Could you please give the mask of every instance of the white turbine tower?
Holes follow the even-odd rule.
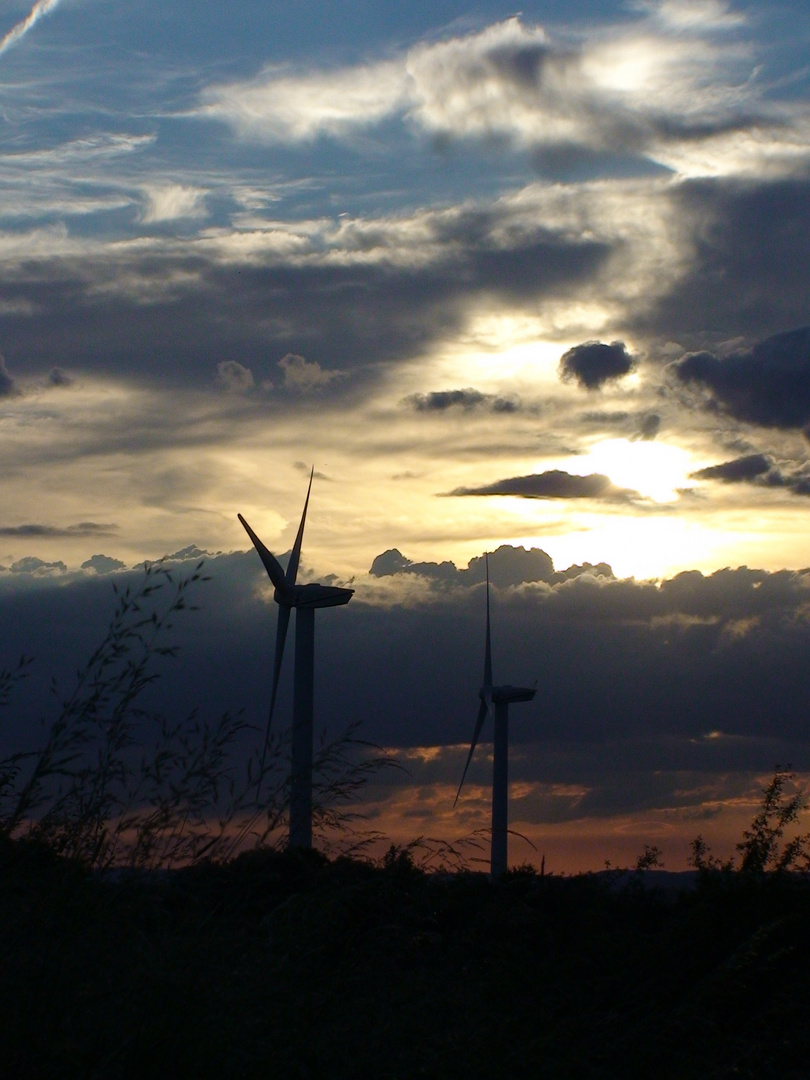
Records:
[[[291,610],[296,609],[295,662],[292,736],[291,745],[290,820],[289,844],[294,847],[310,848],[312,841],[312,779],[314,668],[314,614],[316,609],[344,605],[351,599],[354,589],[316,584],[297,585],[296,581],[309,498],[314,472],[313,466],[301,521],[285,573],[278,561],[256,535],[242,515],[237,515],[251,539],[275,588],[274,598],[279,606],[271,699],[259,777],[263,774]]]
[[[508,712],[510,703],[530,701],[535,697],[536,689],[509,685],[493,686],[492,673],[490,624],[490,598],[488,564],[488,555],[486,561],[486,636],[483,684],[479,691],[480,704],[472,741],[454,804],[458,801],[471,759],[485,720],[491,709],[494,714],[494,740],[492,798],[491,870],[492,880],[498,877],[507,870],[508,816]]]

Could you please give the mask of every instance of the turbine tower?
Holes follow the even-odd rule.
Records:
[[[490,624],[490,592],[487,554],[486,559],[486,635],[483,684],[479,691],[480,704],[472,741],[454,804],[456,805],[479,737],[485,720],[491,709],[494,714],[494,743],[492,797],[491,875],[493,881],[507,870],[508,812],[508,712],[510,703],[530,701],[535,697],[536,689],[509,685],[493,686],[492,673]]]
[[[274,598],[279,607],[277,626],[271,699],[259,777],[259,784],[263,774],[291,610],[296,609],[295,659],[291,763],[289,844],[293,847],[310,848],[312,844],[312,780],[314,669],[314,612],[319,608],[339,606],[348,603],[354,593],[354,589],[316,584],[297,585],[296,581],[309,499],[314,471],[313,467],[301,520],[285,573],[278,561],[258,537],[241,514],[237,516],[251,539],[274,586]]]

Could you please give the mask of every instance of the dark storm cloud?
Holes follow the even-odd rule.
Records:
[[[162,383],[190,381],[198,387],[200,369],[216,373],[218,364],[237,364],[259,384],[278,380],[278,364],[284,357],[305,357],[305,374],[321,372],[319,382],[333,396],[359,393],[358,368],[374,379],[382,364],[415,357],[463,324],[469,307],[487,296],[516,302],[559,294],[596,276],[610,252],[609,245],[538,229],[507,244],[491,235],[502,223],[495,213],[468,216],[452,223],[436,218],[427,223],[434,259],[426,264],[320,259],[320,250],[309,260],[286,264],[272,252],[263,266],[254,258],[245,263],[207,255],[198,244],[158,246],[145,253],[122,253],[117,264],[89,253],[84,259],[42,258],[5,272],[4,291],[10,313],[0,318],[2,336],[13,343],[13,362],[32,371],[51,370],[53,354],[69,353],[74,370],[95,370]],[[235,367],[220,373],[232,389]],[[290,382],[289,358],[283,384]],[[351,370],[353,379],[335,376]]]
[[[535,499],[599,499],[613,501],[627,501],[641,496],[636,492],[616,487],[608,477],[601,474],[577,475],[560,470],[550,470],[543,473],[501,480],[494,483],[473,488],[459,487],[448,494],[459,496],[484,496],[509,495]]]
[[[704,468],[690,474],[691,478],[717,480],[726,483],[735,483],[743,481],[749,481],[761,476],[770,470],[772,463],[770,459],[762,454],[751,454],[716,465]]]
[[[565,381],[576,381],[579,386],[588,390],[599,390],[606,382],[616,380],[626,375],[634,369],[635,361],[626,348],[624,342],[615,341],[608,345],[597,341],[589,341],[569,349],[561,358],[559,364],[559,375]]]
[[[742,767],[768,772],[778,760],[791,760],[796,768],[810,767],[806,714],[810,682],[810,578],[806,572],[729,569],[705,576],[694,570],[658,584],[615,579],[594,569],[556,572],[545,552],[501,549],[490,556],[493,662],[496,681],[539,682],[538,699],[509,719],[516,776],[532,780],[588,779],[593,813],[608,814],[620,808],[646,805],[654,793],[620,793],[619,776],[661,768],[690,768],[707,776]],[[381,604],[360,581],[351,605],[318,614],[316,711],[318,726],[341,731],[350,719],[362,722],[364,736],[389,746],[468,745],[482,673],[485,617],[482,557],[470,561],[466,571],[434,563],[415,564],[393,549],[375,561],[390,600]],[[246,719],[262,728],[269,692],[268,661],[272,653],[276,615],[258,559],[253,551],[208,558],[205,568],[211,579],[192,594],[200,609],[179,615],[172,634],[181,656],[162,665],[163,678],[149,691],[165,715],[187,715],[195,703],[214,713],[246,707]],[[102,638],[116,599],[107,580],[94,574],[58,575],[59,588],[42,565],[40,575],[6,575],[0,594],[0,622],[12,631],[0,636],[0,667],[15,665],[20,653],[36,653],[36,678],[28,679],[0,736],[4,750],[50,708],[49,677],[53,672],[68,691],[77,668]],[[428,602],[406,603],[413,574],[445,576],[449,585],[430,590]],[[292,642],[288,643],[277,714],[282,724],[291,707]],[[119,587],[139,584],[140,573],[119,571]],[[538,772],[523,771],[524,754],[536,763],[550,759]]]
[[[752,484],[761,488],[783,489],[791,491],[795,495],[806,497],[810,496],[810,475],[805,467],[793,473],[786,473],[773,465],[773,461],[764,454],[750,454],[723,463],[702,469],[690,474],[692,478],[704,480],[715,480],[726,484],[743,483]]]
[[[635,322],[644,330],[698,349],[709,333],[714,341],[745,335],[750,340],[761,339],[807,323],[810,286],[810,178],[766,181],[713,179],[687,181],[672,188],[668,194],[690,256],[677,280],[645,313],[638,312]]]
[[[699,388],[707,394],[706,407],[761,426],[785,429],[803,428],[810,423],[810,326],[776,335],[758,343],[749,349],[738,350],[722,357],[709,352],[690,353],[669,366],[668,371],[682,384]]]
[[[516,397],[507,397],[483,393],[473,388],[461,389],[412,394],[403,399],[403,404],[418,412],[431,412],[442,413],[454,408],[470,411],[474,409],[484,409],[496,413],[513,413],[521,410],[521,401]]]
[[[806,497],[810,496],[810,476],[806,472],[791,475],[787,475],[777,469],[773,469],[761,480],[764,486],[776,488],[785,488],[800,496]]]
[[[0,527],[0,536],[37,538],[107,536],[118,532],[118,526],[113,523],[103,524],[92,522],[81,522],[77,524],[65,527],[60,527],[42,524],[28,524]]]

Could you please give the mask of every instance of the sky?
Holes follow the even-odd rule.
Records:
[[[113,580],[145,560],[205,553],[210,576],[167,693],[264,715],[275,620],[267,579],[235,515],[240,511],[274,553],[290,550],[313,464],[315,474],[302,562],[306,579],[353,584],[352,604],[319,616],[317,714],[326,725],[354,719],[409,766],[368,793],[369,814],[393,834],[459,836],[487,825],[487,734],[457,809],[451,807],[474,721],[483,650],[482,553],[492,557],[495,680],[539,685],[535,702],[512,709],[512,825],[560,868],[599,866],[656,841],[676,869],[696,832],[729,846],[777,762],[810,773],[806,710],[810,570],[804,544],[810,497],[810,65],[810,11],[804,1],[642,0],[524,4],[519,13],[499,3],[267,2],[159,4],[151,0],[0,0],[0,665],[33,652],[42,671],[72,671],[110,616]],[[512,839],[512,860],[537,858],[528,840]],[[22,719],[3,738],[26,735]]]

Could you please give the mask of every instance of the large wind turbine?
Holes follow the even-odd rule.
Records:
[[[490,622],[490,593],[487,555],[486,560],[486,636],[483,684],[479,691],[480,704],[472,741],[454,804],[457,803],[473,754],[485,720],[491,709],[494,714],[494,744],[492,798],[491,877],[495,879],[507,870],[508,809],[508,712],[510,703],[530,701],[535,697],[536,689],[509,685],[493,686],[492,672]]]
[[[238,517],[250,537],[275,588],[273,597],[279,606],[275,650],[271,700],[261,761],[260,778],[264,768],[291,610],[296,609],[295,662],[292,736],[291,743],[290,823],[289,844],[295,847],[310,848],[312,841],[312,767],[313,745],[314,647],[314,613],[316,609],[344,605],[351,599],[354,589],[316,584],[297,585],[296,581],[308,504],[314,472],[313,467],[301,520],[285,573],[278,561],[261,541],[240,513]]]

